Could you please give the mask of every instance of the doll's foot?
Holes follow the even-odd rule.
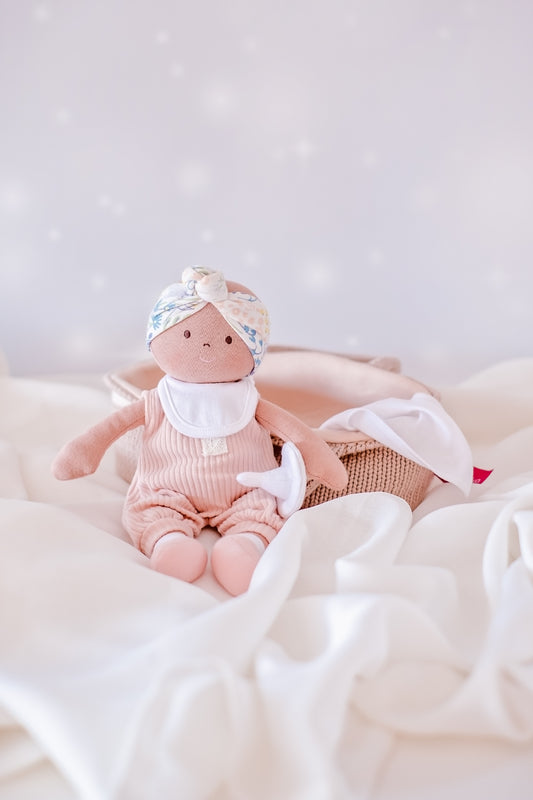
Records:
[[[207,553],[202,544],[196,539],[179,532],[165,534],[159,539],[154,548],[150,561],[151,567],[157,571],[187,582],[193,582],[204,573],[207,562]]]
[[[245,592],[248,588],[254,571],[265,549],[265,544],[261,537],[251,533],[241,533],[224,536],[218,540],[212,551],[211,562],[213,573],[218,581],[231,595],[236,596]]]

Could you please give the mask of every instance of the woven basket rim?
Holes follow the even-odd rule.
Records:
[[[325,440],[330,448],[335,452],[338,457],[360,453],[365,451],[379,449],[377,448],[390,449],[386,445],[370,437],[356,441],[340,443],[336,442],[332,442],[325,438]],[[275,436],[271,436],[274,446],[282,446],[284,442],[281,438]]]

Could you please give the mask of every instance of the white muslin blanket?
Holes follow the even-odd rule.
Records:
[[[503,364],[443,393],[442,403],[464,431],[477,463],[493,467],[492,475],[465,498],[453,484],[438,484],[414,514],[402,499],[382,493],[351,495],[293,515],[264,554],[247,594],[230,599],[207,572],[194,586],[151,571],[145,558],[129,544],[119,522],[126,484],[117,477],[111,453],[94,476],[67,483],[55,482],[48,467],[60,445],[111,410],[106,393],[78,385],[0,377],[0,797],[4,800],[285,800],[530,800],[533,778],[533,359]],[[213,531],[200,534],[209,546],[217,537]]]
[[[324,422],[320,428],[362,432],[404,456],[434,472],[438,477],[457,486],[467,496],[472,484],[473,466],[471,449],[463,433],[457,424],[445,410],[440,402],[430,395],[419,392],[408,399],[391,397],[378,400],[360,407],[349,409],[339,413]]]

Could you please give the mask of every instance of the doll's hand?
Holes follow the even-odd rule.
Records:
[[[112,443],[129,430],[144,424],[144,401],[141,399],[115,412],[64,446],[57,455],[52,465],[52,472],[58,480],[66,480],[80,477],[94,473],[106,451]]]
[[[82,436],[65,445],[56,456],[52,464],[52,471],[57,480],[68,480],[88,475],[94,473],[100,462],[100,455],[83,443]]]

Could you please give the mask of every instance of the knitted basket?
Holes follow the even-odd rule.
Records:
[[[408,398],[420,391],[433,394],[427,387],[400,374],[397,359],[374,359],[277,347],[269,350],[256,376],[256,383],[261,396],[282,406],[316,428],[333,413],[389,396]],[[315,480],[308,481],[303,507],[307,508],[347,494],[382,491],[401,497],[414,509],[423,500],[433,476],[432,472],[364,434],[322,430],[321,434],[343,463],[348,473],[348,486],[338,493]],[[142,362],[122,371],[109,373],[105,378],[115,405],[121,407],[140,398],[143,391],[154,388],[163,374],[154,362]],[[137,462],[142,436],[142,427],[126,433],[115,445],[117,473],[126,481],[131,481]],[[272,440],[276,457],[280,460],[282,441],[273,435]]]

